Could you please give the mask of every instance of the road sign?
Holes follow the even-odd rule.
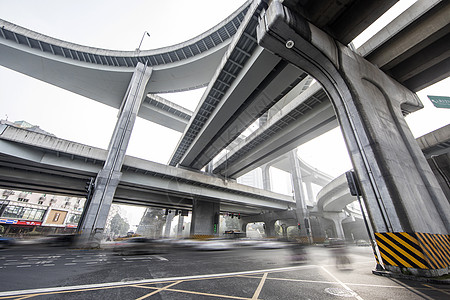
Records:
[[[427,97],[429,98],[435,107],[440,108],[450,108],[450,97],[440,96],[432,96],[428,95]]]

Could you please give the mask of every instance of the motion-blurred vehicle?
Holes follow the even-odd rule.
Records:
[[[168,246],[163,242],[159,240],[151,239],[143,237],[134,237],[116,242],[113,249],[116,254],[121,255],[136,255],[155,254],[159,254],[167,252]]]
[[[5,249],[10,247],[14,245],[15,245],[16,242],[14,238],[8,237],[4,237],[0,236],[0,249]]]
[[[334,247],[339,246],[346,243],[345,242],[343,239],[337,238],[326,238],[323,244],[324,247]]]
[[[235,246],[233,240],[229,239],[211,239],[213,240],[199,241],[194,245],[194,249],[198,250],[207,251],[211,251],[228,250],[233,249]]]
[[[292,243],[290,246],[290,257],[291,263],[306,263],[308,260],[307,252],[305,247],[302,244],[298,243]]]
[[[256,246],[255,244],[255,248],[260,249],[280,249],[289,247],[289,244],[283,241],[273,240],[261,240]]]
[[[357,240],[355,243],[356,246],[366,247],[371,246],[369,242],[365,240]]]
[[[40,240],[42,244],[53,247],[69,247],[74,245],[77,235],[75,234],[53,234],[45,237]]]

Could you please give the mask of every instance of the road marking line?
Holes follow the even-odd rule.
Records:
[[[167,261],[169,260],[163,257],[158,255],[154,255],[154,257],[155,257],[162,261]]]
[[[450,293],[445,290],[434,287],[427,284],[422,284],[425,286],[433,290],[435,290],[441,292],[445,294],[450,295]]]
[[[267,277],[268,273],[267,272],[263,274],[263,277],[262,277],[260,282],[252,298],[250,299],[254,300],[258,299],[260,293],[263,287]]]
[[[76,265],[78,263],[66,263],[63,265]]]
[[[43,266],[47,267],[56,265],[54,264],[43,264]]]
[[[400,285],[411,291],[424,298],[425,299],[433,300],[435,298],[430,297],[414,288],[406,284],[405,284],[398,280],[394,278],[390,278],[391,280]]]
[[[175,282],[170,284],[165,286],[166,287],[160,288],[159,288],[156,290],[148,294],[138,298],[135,300],[141,300],[149,297],[160,292],[161,291],[168,289],[168,288],[184,281],[177,281]]]
[[[198,295],[210,296],[212,297],[225,298],[234,299],[247,300],[251,300],[251,298],[247,298],[234,296],[224,295],[218,294],[214,294],[198,292],[186,290],[168,289],[166,290],[169,291],[183,293]]]
[[[18,268],[25,267],[31,267],[31,265],[21,265],[17,266]]]
[[[360,300],[364,300],[358,294],[351,289],[345,284],[341,281],[325,268],[322,266],[321,268],[332,277],[337,282],[348,291],[357,299]]]
[[[196,275],[175,277],[147,279],[124,282],[115,282],[81,285],[58,287],[42,288],[36,289],[20,290],[0,292],[0,297],[16,295],[21,295],[43,293],[62,293],[74,290],[102,288],[107,288],[128,286],[138,284],[160,283],[170,281],[204,279],[226,277],[236,276],[240,275],[259,274],[275,272],[294,271],[318,266],[310,265],[305,266],[288,267],[269,269],[237,272],[203,275]]]
[[[27,295],[29,296],[25,296],[20,298],[16,298],[15,300],[20,300],[27,299],[35,296],[31,295]]]
[[[212,297],[227,298],[234,299],[247,300],[251,300],[251,298],[247,298],[235,296],[226,295],[198,292],[187,290],[182,290],[167,288],[166,291],[176,292],[183,293],[198,295],[208,296]],[[144,288],[151,289],[159,289],[155,287],[150,287],[142,285],[131,285],[134,287]]]

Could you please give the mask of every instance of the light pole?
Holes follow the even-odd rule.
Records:
[[[143,40],[146,35],[150,37],[150,34],[146,31],[145,31],[142,37],[138,48],[135,49],[138,51],[140,51],[140,48],[142,44]]]

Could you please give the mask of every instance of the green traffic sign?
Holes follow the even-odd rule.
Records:
[[[428,97],[431,101],[435,107],[440,108],[450,108],[450,97],[440,96],[432,96],[428,95]]]

